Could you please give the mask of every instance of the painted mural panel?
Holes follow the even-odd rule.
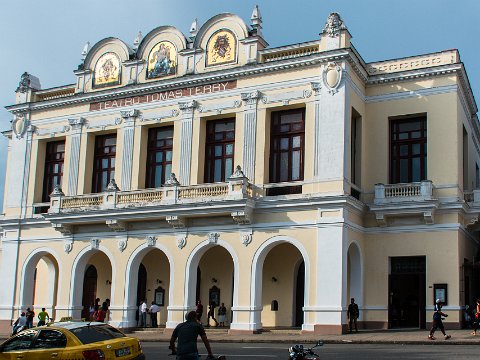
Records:
[[[173,75],[176,73],[177,63],[177,51],[174,45],[167,41],[162,41],[155,45],[150,52],[148,59],[147,78],[149,79],[156,78],[169,75]]]
[[[207,66],[223,64],[230,63],[236,61],[236,39],[234,35],[230,31],[226,30],[221,30],[212,35],[207,44]]]
[[[120,82],[120,71],[121,67],[119,57],[114,53],[109,52],[102,55],[98,60],[95,66],[93,83],[94,87],[100,87],[119,84]]]

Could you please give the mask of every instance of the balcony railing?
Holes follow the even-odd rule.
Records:
[[[384,204],[395,203],[409,201],[414,201],[431,200],[433,193],[433,186],[431,181],[425,179],[425,181],[410,183],[388,184],[375,184],[375,196],[374,203],[379,205]]]
[[[48,211],[49,214],[78,212],[82,211],[97,210],[104,210],[117,208],[151,206],[164,204],[191,203],[205,201],[206,199],[213,200],[236,200],[250,198],[254,196],[254,190],[252,185],[241,171],[233,175],[224,183],[203,184],[199,185],[181,186],[176,179],[174,175],[163,187],[151,189],[128,191],[120,191],[113,179],[104,193],[70,196],[65,196],[61,189],[56,188],[51,195],[50,207]]]

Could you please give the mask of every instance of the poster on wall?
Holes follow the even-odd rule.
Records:
[[[447,284],[434,284],[434,300],[435,302],[438,298],[442,304],[443,305],[447,305],[448,303],[448,299]]]
[[[155,289],[155,304],[159,306],[164,306],[164,304],[165,290],[161,287],[157,287],[159,288]]]

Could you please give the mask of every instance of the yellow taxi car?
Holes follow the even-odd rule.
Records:
[[[65,360],[106,360],[110,359],[127,360],[145,360],[139,340],[135,338],[128,337],[117,329],[105,323],[93,322],[59,322],[47,326],[28,329],[16,334],[0,345],[0,360],[11,360],[15,359],[30,360],[58,359]]]

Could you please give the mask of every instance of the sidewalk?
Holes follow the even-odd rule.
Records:
[[[440,331],[436,331],[435,335],[437,339],[433,341],[428,339],[428,330],[363,330],[356,333],[340,335],[324,335],[302,334],[296,331],[286,331],[265,332],[258,334],[229,335],[226,330],[214,329],[207,329],[207,336],[211,342],[227,342],[236,343],[240,342],[255,343],[286,343],[290,344],[303,343],[314,343],[321,339],[324,343],[347,344],[408,344],[443,345],[480,345],[480,331],[477,336],[471,335],[471,329],[455,330],[451,330],[447,332],[452,338],[445,341]],[[168,342],[171,336],[163,333],[162,329],[137,331],[128,335],[146,342],[151,342],[155,341]]]

